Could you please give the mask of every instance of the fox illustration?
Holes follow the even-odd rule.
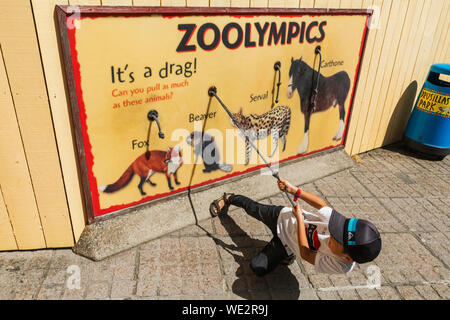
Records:
[[[171,175],[173,175],[176,186],[180,184],[177,178],[177,171],[181,166],[183,162],[182,159],[182,154],[179,146],[172,147],[174,148],[168,147],[167,151],[155,150],[148,151],[140,156],[129,166],[118,180],[112,184],[105,186],[101,186],[99,190],[106,193],[112,193],[126,186],[131,180],[135,173],[141,177],[140,181],[138,185],[138,189],[143,197],[147,194],[143,191],[143,186],[146,181],[152,186],[156,186],[157,185],[150,180],[151,176],[157,172],[165,174],[168,182],[169,189],[173,190],[174,188],[171,183]]]

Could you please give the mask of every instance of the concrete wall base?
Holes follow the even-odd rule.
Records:
[[[264,175],[257,171],[245,177],[225,182],[221,182],[216,185],[209,185],[207,189],[191,191],[190,200],[187,193],[169,199],[156,202],[140,207],[134,211],[96,222],[90,225],[86,226],[79,240],[73,249],[74,252],[93,260],[98,261],[169,233],[210,218],[209,207],[210,203],[225,192],[231,192],[248,196],[256,200],[266,198],[279,192],[275,179],[269,174]],[[279,176],[285,178],[295,185],[302,185],[349,168],[353,166],[353,161],[343,148],[339,147],[280,165]],[[289,205],[288,199],[285,205]]]

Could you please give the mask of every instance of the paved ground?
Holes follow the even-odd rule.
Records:
[[[374,262],[358,266],[348,275],[318,275],[308,263],[298,260],[288,267],[280,266],[272,274],[260,279],[251,273],[248,264],[252,256],[270,240],[269,231],[259,222],[247,216],[240,209],[231,211],[229,217],[210,219],[197,226],[189,227],[122,253],[100,262],[94,262],[76,255],[69,249],[0,253],[0,299],[302,299],[450,299],[450,156],[442,161],[431,161],[403,154],[401,146],[397,145],[360,155],[360,161],[353,168],[302,186],[306,190],[319,194],[334,208],[348,216],[368,219],[375,223],[382,234],[383,250]],[[276,204],[288,204],[280,193],[261,201]],[[375,284],[378,269],[381,276],[381,285],[377,287],[369,286]]]

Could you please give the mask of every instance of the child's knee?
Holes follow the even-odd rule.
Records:
[[[252,263],[250,263],[250,267],[256,276],[261,277],[265,276],[268,273],[266,268],[257,266],[253,266]]]
[[[259,277],[262,277],[269,273],[268,268],[267,257],[263,255],[259,254],[253,258],[250,263],[250,267],[253,272]]]

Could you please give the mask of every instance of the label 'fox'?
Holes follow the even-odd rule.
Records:
[[[106,193],[112,193],[126,186],[131,180],[135,173],[139,175],[141,179],[138,185],[139,190],[142,196],[147,195],[143,190],[143,185],[146,181],[153,186],[157,185],[149,180],[155,172],[165,173],[168,183],[169,189],[172,190],[174,189],[171,183],[170,175],[173,174],[175,183],[179,185],[180,183],[177,178],[177,171],[183,163],[181,151],[179,146],[175,146],[173,149],[169,147],[167,151],[153,150],[149,151],[146,157],[146,152],[140,156],[131,164],[117,181],[106,186],[101,186],[99,190]]]

